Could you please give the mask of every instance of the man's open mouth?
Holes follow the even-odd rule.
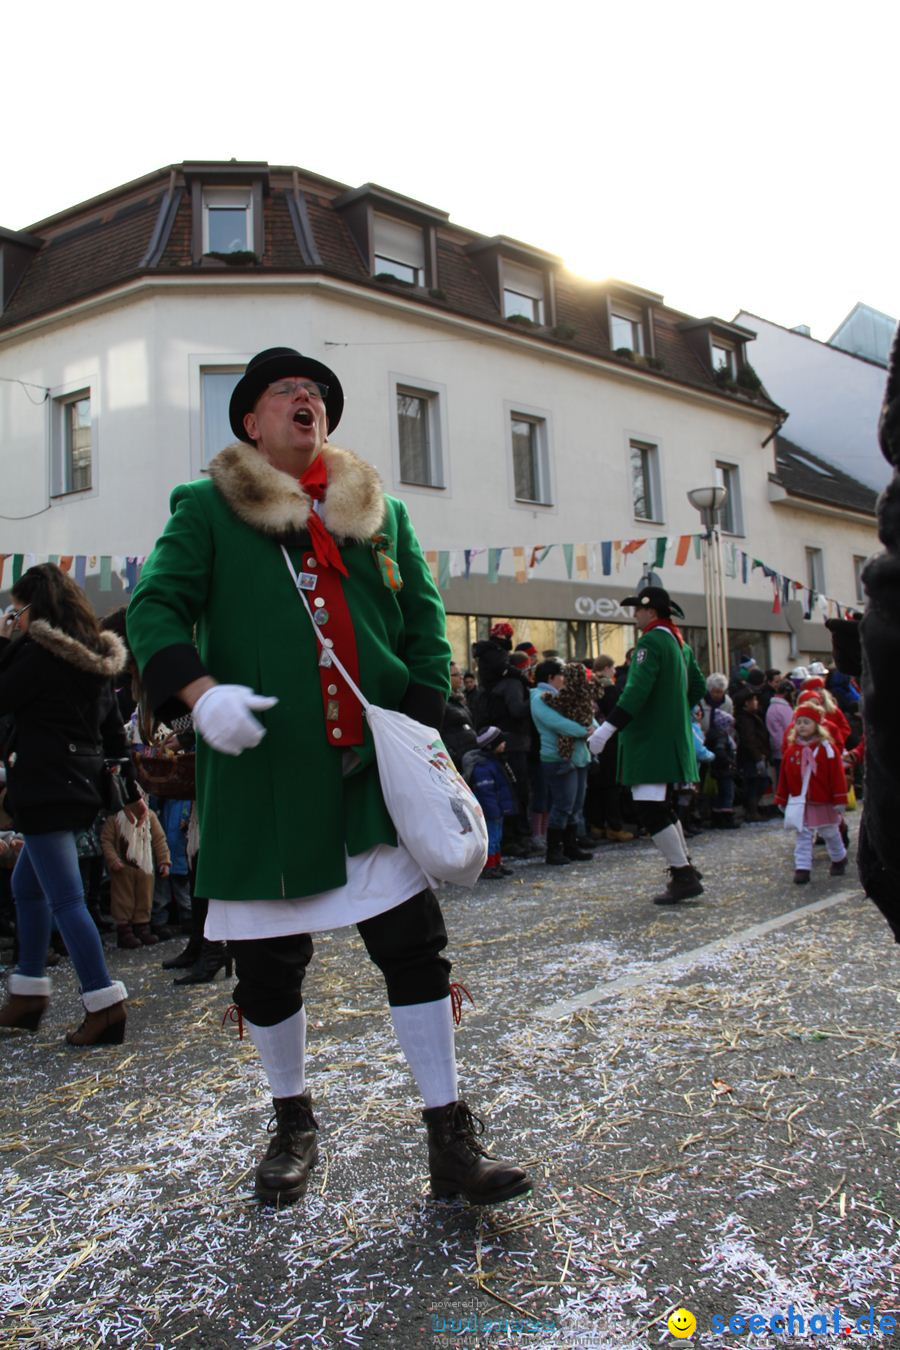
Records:
[[[294,416],[293,420],[297,423],[303,426],[312,426],[314,420],[310,410],[305,408],[297,411]]]

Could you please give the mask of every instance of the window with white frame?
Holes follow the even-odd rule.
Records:
[[[203,192],[203,253],[220,253],[249,252],[253,250],[252,195],[250,189],[216,188],[205,188]]]
[[[421,286],[425,285],[425,241],[423,228],[376,213],[373,218],[373,275],[386,274],[414,285]]]
[[[232,366],[228,367],[203,367],[200,372],[201,392],[200,408],[201,418],[202,468],[206,468],[213,457],[226,446],[234,442],[234,434],[229,423],[228,410],[232,393],[243,373],[244,367]]]
[[[809,589],[820,595],[824,594],[825,588],[824,555],[822,548],[812,547],[805,547],[807,574],[807,582]]]
[[[720,522],[722,530],[728,534],[743,535],[742,512],[739,466],[717,461],[715,471],[717,484],[723,486],[727,493],[725,501],[720,513]]]
[[[510,418],[514,488],[514,494],[517,501],[547,505],[551,505],[547,434],[547,424],[544,418],[512,411]]]
[[[544,323],[544,300],[545,296],[544,275],[539,271],[501,258],[501,278],[503,307],[503,317],[508,318],[522,316],[539,325]]]
[[[866,599],[865,591],[862,579],[862,572],[868,559],[867,556],[853,555],[853,565],[855,588],[855,596],[857,603],[864,604]]]
[[[640,313],[618,306],[610,312],[610,340],[613,351],[625,349],[640,355],[644,354],[643,328]]]
[[[396,406],[400,480],[404,483],[417,486],[442,488],[444,484],[438,394],[432,391],[398,385],[396,389]]]
[[[631,440],[629,444],[630,467],[633,508],[635,519],[661,523],[663,517],[661,496],[658,446],[645,441]]]
[[[723,371],[731,378],[735,378],[736,372],[736,361],[734,349],[723,344],[713,342],[712,347],[712,363],[714,372]]]
[[[60,495],[85,491],[92,487],[93,437],[90,390],[86,389],[54,400],[53,437],[53,494]]]

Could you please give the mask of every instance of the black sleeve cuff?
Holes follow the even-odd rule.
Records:
[[[411,684],[408,688],[401,705],[400,711],[427,726],[437,728],[442,727],[445,705],[445,698],[441,692],[426,686]]]
[[[174,695],[188,684],[209,674],[202,662],[195,647],[190,642],[170,645],[156,652],[148,661],[142,673],[142,681],[150,706],[161,720],[167,720],[166,713],[171,717],[183,714],[186,710],[183,704],[174,699]],[[178,709],[174,713],[173,706]]]
[[[620,730],[627,726],[633,719],[633,715],[629,713],[618,704],[611,709],[607,717],[607,721]]]

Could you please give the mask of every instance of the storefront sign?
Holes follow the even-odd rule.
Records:
[[[624,610],[618,601],[607,597],[578,596],[574,603],[575,612],[582,618],[592,617],[623,622],[632,622],[632,616]]]

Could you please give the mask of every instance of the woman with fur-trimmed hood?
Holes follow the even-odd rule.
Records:
[[[50,983],[46,976],[46,959],[52,922],[59,928],[79,979],[85,1011],[83,1025],[66,1036],[71,1045],[120,1043],[124,1036],[127,992],[122,982],[110,979],[97,929],[88,912],[78,862],[76,833],[92,825],[101,807],[104,758],[120,760],[131,817],[139,823],[147,812],[134,779],[111,679],[125,667],[126,648],[115,634],[102,632],[82,590],[54,564],[32,566],[12,586],[16,610],[5,620],[0,656],[0,715],[12,714],[13,729],[3,748],[8,783],[7,806],[25,840],[12,877],[19,945],[18,969],[9,976],[7,1002],[0,1011],[0,1027],[36,1029],[49,1003]]]
[[[328,657],[331,648],[370,702],[440,727],[451,661],[442,603],[403,502],[385,495],[376,470],[355,454],[327,444],[343,410],[343,390],[334,371],[290,348],[273,348],[255,355],[233,393],[228,416],[237,441],[211,460],[208,479],[175,488],[170,521],[143,569],[128,612],[128,635],[152,707],[170,721],[173,698],[190,707],[197,733],[197,800],[200,822],[197,892],[210,897],[206,937],[229,940],[239,979],[233,994],[270,1081],[275,1117],[271,1142],[255,1173],[256,1195],[267,1204],[289,1204],[303,1195],[317,1157],[317,1127],[305,1079],[306,1018],[301,985],[313,948],[311,933],[355,923],[384,976],[396,1035],[424,1099],[433,1193],[463,1193],[471,1203],[496,1203],[530,1189],[521,1169],[486,1159],[477,1139],[477,1123],[457,1090],[446,931],[440,908],[418,864],[401,844],[382,797],[372,738],[358,701]],[[325,645],[321,649],[304,597]]]

